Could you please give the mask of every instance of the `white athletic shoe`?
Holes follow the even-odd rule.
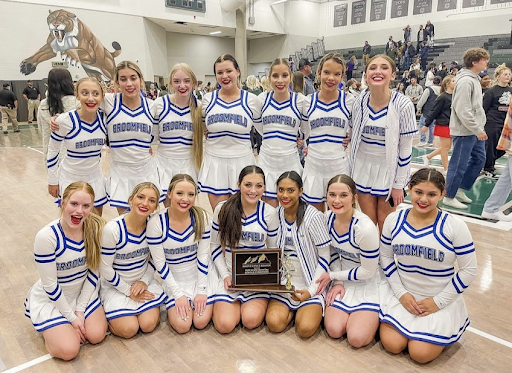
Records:
[[[452,207],[458,209],[467,209],[468,207],[468,206],[460,202],[456,199],[454,198],[450,198],[444,197],[443,199],[443,203],[445,206]]]
[[[481,216],[487,219],[497,220],[502,221],[508,222],[512,222],[512,214],[506,215],[503,212],[499,211],[492,213],[484,211],[483,210]]]
[[[423,155],[419,158],[421,158],[423,162],[423,164],[425,167],[429,167],[430,163],[429,163],[430,161],[427,156],[428,155]]]
[[[418,147],[424,147],[428,144],[425,142],[420,142],[414,146]]]
[[[469,204],[473,202],[465,193],[464,190],[459,188],[456,194],[455,198],[461,202]]]

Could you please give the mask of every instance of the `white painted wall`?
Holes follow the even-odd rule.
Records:
[[[198,80],[207,81],[205,78],[206,75],[213,75],[213,65],[216,59],[222,54],[230,54],[234,56],[234,38],[202,36],[203,35],[193,35],[167,32],[167,60],[169,71],[173,65],[179,62],[186,62],[191,66],[196,75]]]
[[[147,19],[143,19],[145,45],[146,73],[146,80],[153,80],[153,76],[156,75],[166,77],[169,71],[167,60],[167,34],[164,28]]]
[[[256,64],[249,63],[248,66],[248,75],[253,75],[257,77],[261,76],[260,75],[260,73],[264,73],[266,68],[269,68],[271,64],[269,63],[254,63]]]

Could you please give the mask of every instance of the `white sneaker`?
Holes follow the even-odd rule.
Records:
[[[460,202],[456,199],[454,198],[450,198],[444,197],[443,200],[443,204],[446,206],[452,207],[458,209],[467,209],[468,207],[468,206]]]
[[[420,142],[414,146],[419,147],[423,147],[427,145],[427,143],[425,142]]]
[[[455,198],[461,202],[470,204],[470,203],[474,202],[465,194],[464,190],[459,188],[456,194]]]
[[[419,158],[421,158],[423,162],[423,164],[425,167],[429,167],[430,161],[427,156],[428,155],[423,155]]]
[[[484,211],[483,210],[481,216],[487,219],[497,220],[502,221],[508,222],[512,222],[512,214],[506,215],[503,212],[499,211],[492,213]]]

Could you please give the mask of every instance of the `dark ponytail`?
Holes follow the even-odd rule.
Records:
[[[290,179],[296,184],[298,189],[300,190],[303,188],[303,184],[302,179],[299,174],[295,171],[287,171],[280,175],[280,176],[277,180],[276,185],[279,185],[280,181],[284,179]],[[297,227],[299,228],[301,224],[304,219],[305,213],[308,205],[301,197],[299,200],[299,204],[297,212],[296,221]]]

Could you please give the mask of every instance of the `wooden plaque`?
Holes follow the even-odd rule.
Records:
[[[295,288],[287,289],[285,285],[281,285],[281,249],[261,249],[255,250],[241,249],[231,250],[232,256],[232,285],[229,290],[244,291],[282,292],[293,293]]]

